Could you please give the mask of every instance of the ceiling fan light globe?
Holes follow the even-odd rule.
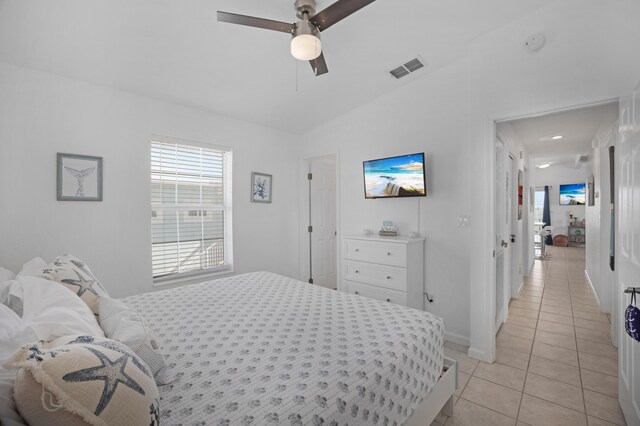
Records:
[[[321,42],[319,38],[311,34],[300,34],[292,38],[291,45],[291,53],[294,58],[304,61],[309,61],[318,58],[322,51]]]

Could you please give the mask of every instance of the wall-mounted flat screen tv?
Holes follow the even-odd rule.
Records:
[[[363,162],[364,179],[365,199],[426,196],[426,187],[424,153],[417,153],[408,155],[371,160]]]
[[[564,184],[560,185],[559,189],[560,195],[560,205],[586,205],[586,183],[580,183],[578,184]]]

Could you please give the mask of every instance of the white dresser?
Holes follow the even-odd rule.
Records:
[[[356,235],[343,238],[343,257],[342,284],[345,291],[379,300],[386,301],[423,310],[424,238],[394,237],[382,237],[375,235]]]

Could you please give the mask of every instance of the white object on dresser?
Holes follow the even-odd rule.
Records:
[[[357,235],[343,237],[343,287],[347,292],[423,310],[424,242],[423,237],[413,238],[400,236],[394,237],[384,237],[373,235]]]

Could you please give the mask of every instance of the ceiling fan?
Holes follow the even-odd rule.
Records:
[[[322,50],[320,38],[320,33],[331,26],[376,0],[339,0],[317,14],[315,12],[315,0],[295,0],[294,7],[299,21],[291,24],[267,19],[218,11],[217,16],[218,21],[249,26],[292,34],[291,53],[296,59],[309,61],[316,76],[328,73],[328,68]]]

